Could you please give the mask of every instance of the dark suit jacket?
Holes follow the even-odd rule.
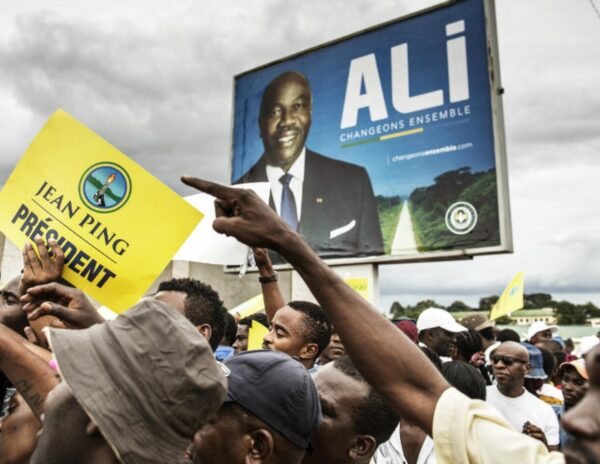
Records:
[[[303,188],[302,209],[300,218],[299,231],[319,254],[324,257],[336,257],[361,256],[383,254],[384,250],[376,203],[368,174],[363,167],[323,156],[306,149],[305,170]],[[264,154],[254,166],[234,183],[261,182],[269,181],[266,174],[266,160]],[[269,204],[274,208],[272,196]]]

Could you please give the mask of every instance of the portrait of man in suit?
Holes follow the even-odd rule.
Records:
[[[265,151],[256,163],[234,183],[261,182],[268,181],[271,185],[270,204],[291,227],[301,233],[315,250],[323,257],[365,256],[383,254],[384,250],[376,203],[368,173],[363,167],[324,156],[309,149],[305,145],[312,122],[312,92],[308,81],[302,73],[289,71],[278,76],[268,84],[263,93],[258,118],[258,124]]]

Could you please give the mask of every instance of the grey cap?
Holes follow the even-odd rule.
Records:
[[[182,462],[188,445],[195,432],[217,412],[225,397],[227,383],[222,369],[218,366],[208,343],[192,324],[174,309],[157,300],[145,299],[114,320],[83,330],[50,330],[49,339],[62,377],[81,406],[97,426],[120,460],[128,464]]]

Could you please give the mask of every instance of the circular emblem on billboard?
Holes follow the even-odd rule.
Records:
[[[463,235],[471,232],[476,225],[477,221],[477,212],[474,206],[467,202],[456,202],[449,207],[446,213],[445,220],[447,228],[453,233],[459,235]]]
[[[79,192],[81,199],[86,206],[95,211],[101,213],[106,213],[115,211],[121,208],[128,200],[131,194],[131,180],[125,169],[115,163],[107,162],[102,162],[94,165],[87,169],[81,178],[79,184]]]

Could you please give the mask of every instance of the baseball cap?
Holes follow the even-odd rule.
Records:
[[[554,333],[558,332],[558,326],[554,325],[548,325],[542,321],[539,321],[532,323],[528,330],[527,336],[527,340],[531,340],[532,337],[538,333],[543,331],[550,330]]]
[[[445,310],[431,307],[423,311],[419,316],[417,320],[417,328],[419,332],[429,329],[439,327],[450,332],[456,333],[468,330],[465,327],[457,323],[450,313]]]
[[[587,373],[586,363],[584,359],[578,359],[571,361],[562,363],[559,367],[559,371],[561,375],[563,374],[565,369],[569,366],[574,367],[580,376],[586,380],[589,380],[588,371]]]
[[[313,432],[317,429],[322,419],[320,402],[314,382],[303,365],[285,353],[268,350],[256,350],[238,353],[224,361],[228,385],[227,396],[225,402],[234,402],[253,414],[283,436],[300,449],[308,449]]]
[[[495,322],[490,320],[485,315],[476,313],[465,316],[460,322],[466,328],[478,331],[483,330],[487,328],[491,328],[495,326]]]
[[[226,377],[215,360],[208,342],[186,318],[162,302],[150,299],[144,299],[115,319],[83,330],[49,330],[49,339],[61,376],[81,406],[95,424],[122,462],[128,464],[180,462],[194,433],[217,412],[226,395]]]
[[[402,331],[409,339],[418,344],[418,332],[415,323],[408,319],[398,320],[400,321],[395,322],[396,327]]]
[[[540,349],[529,343],[525,342],[521,344],[528,350],[529,356],[529,362],[531,367],[529,372],[525,376],[525,378],[534,379],[547,379],[547,375],[543,369],[543,357]]]

